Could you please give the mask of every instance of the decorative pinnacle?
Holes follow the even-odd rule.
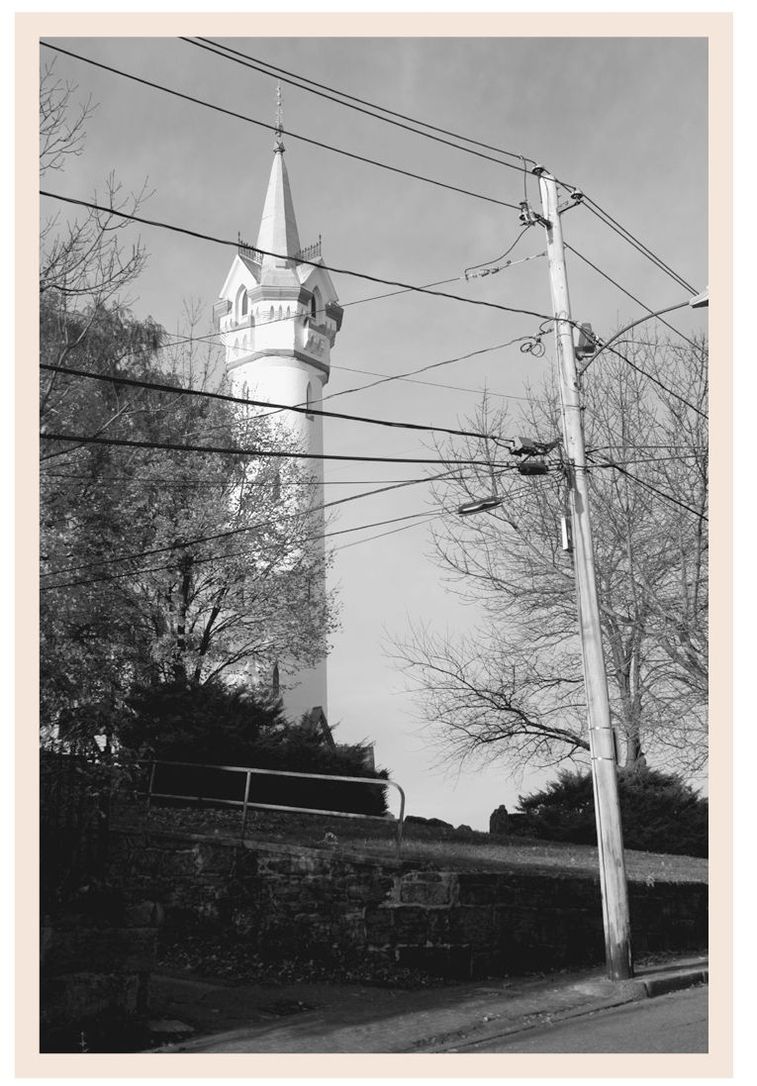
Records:
[[[283,138],[283,112],[281,88],[281,83],[277,80],[276,91],[276,136],[275,151],[284,151]]]

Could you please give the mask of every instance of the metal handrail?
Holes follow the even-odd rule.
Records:
[[[167,761],[154,759],[149,762],[151,767],[148,788],[146,794],[148,811],[153,798],[209,800],[224,805],[242,807],[241,839],[245,836],[248,809],[252,808],[301,813],[308,813],[338,817],[385,821],[384,816],[253,802],[250,798],[252,774],[278,776],[365,784],[376,787],[392,786],[400,793],[400,809],[397,821],[397,853],[401,853],[404,826],[405,792],[397,782],[386,779],[340,776],[332,774],[317,774],[283,770],[273,770],[260,768],[205,764],[180,761]],[[233,800],[201,795],[191,796],[187,793],[167,793],[154,791],[155,769],[159,766],[178,766],[225,771],[246,774],[244,800]]]

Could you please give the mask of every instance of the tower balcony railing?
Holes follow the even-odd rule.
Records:
[[[291,258],[297,262],[313,261],[321,258],[322,252],[322,238],[320,234],[318,240],[309,246],[299,249]],[[237,248],[239,255],[245,257],[258,266],[262,265],[264,254],[254,246],[244,241],[238,232]]]
[[[245,242],[238,232],[238,240],[237,247],[239,255],[245,257],[258,266],[262,265],[263,258],[263,254],[253,246]]]
[[[299,262],[311,261],[316,260],[321,258],[322,238],[320,233],[316,242],[305,248],[302,248],[295,254],[294,259]]]

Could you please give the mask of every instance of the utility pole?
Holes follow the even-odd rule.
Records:
[[[596,584],[582,415],[556,180],[543,167],[537,166],[532,172],[538,176],[547,242],[562,409],[564,442],[568,474],[579,626],[587,704],[591,763],[597,832],[607,969],[610,979],[624,979],[633,975],[627,888],[617,781],[615,739],[611,721]]]

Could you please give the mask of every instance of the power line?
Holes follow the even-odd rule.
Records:
[[[94,559],[82,565],[65,567],[60,569],[47,571],[43,576],[56,576],[89,568],[93,565],[111,565],[117,562],[132,561],[138,559],[219,540],[260,530],[271,524],[278,524],[283,520],[290,520],[312,515],[349,502],[402,488],[408,486],[439,481],[449,476],[450,472],[443,472],[419,479],[405,480],[376,489],[330,501],[303,511],[289,514],[281,514],[274,518],[204,536],[183,539],[160,547],[114,556],[100,560]]]
[[[72,58],[138,83],[246,122],[271,131],[277,131],[276,126],[258,120],[225,108],[124,71],[42,40],[41,45]],[[462,194],[517,210],[517,205],[455,186],[383,163],[287,130],[287,135],[298,140],[371,165]],[[694,289],[649,249],[618,223],[594,201],[584,197],[594,206],[589,209],[641,252],[679,283],[694,293]],[[524,163],[536,161],[523,155],[501,149],[458,135],[456,138],[497,151],[498,153],[520,158]],[[490,157],[457,144],[449,143],[452,147],[486,158]],[[490,159],[497,164],[516,169],[521,167],[496,159]],[[225,59],[234,60],[234,57],[219,53],[215,50],[208,50]],[[431,139],[438,138],[414,129],[409,130]],[[188,43],[206,48],[199,43],[184,38]],[[572,188],[564,182],[559,182],[567,188]],[[432,124],[425,127],[436,128]],[[305,91],[311,88],[302,87]],[[228,47],[220,47],[228,51]],[[436,131],[446,131],[441,128]],[[388,119],[376,117],[383,120]]]
[[[407,524],[402,527],[397,528],[346,544],[333,548],[334,551],[340,551],[369,542],[405,531],[411,528],[425,525],[437,519],[444,514],[438,513],[428,517],[428,519],[423,521],[417,521],[412,524]]]
[[[692,448],[690,444],[660,443],[644,443],[640,444],[635,444],[630,447],[634,450],[648,450],[653,449],[670,450],[679,449],[688,450]],[[595,453],[602,451],[615,449],[617,445],[608,445],[604,446],[594,446],[587,449],[587,452]],[[703,452],[707,452],[707,446],[697,446],[694,451]]]
[[[380,383],[392,381],[404,381],[424,386],[471,393],[480,394],[482,389],[429,381],[414,381],[411,376],[437,367],[464,360],[477,354],[500,350],[517,342],[532,340],[533,336],[521,336],[504,343],[480,349],[475,352],[417,368],[404,374],[386,375],[373,371],[331,363],[330,370],[378,377],[382,379]],[[219,332],[197,337],[174,337],[171,341],[159,345],[161,349],[176,347],[186,343],[210,343],[221,346],[220,339],[229,333]],[[525,400],[531,402],[545,402],[534,397],[492,391],[488,390],[488,395],[509,400]],[[320,402],[325,402],[336,396],[355,393],[374,387],[371,382],[365,385],[328,394]],[[371,301],[410,292],[404,290],[359,300],[352,303],[344,303],[344,307],[364,301]],[[460,277],[426,285],[432,286],[450,282],[459,281]],[[284,317],[282,321],[292,319]]]
[[[69,587],[82,586],[118,580],[128,577],[134,578],[152,572],[176,568],[172,562],[163,565],[140,570],[132,570],[119,574],[78,580],[61,584],[42,586],[42,591],[59,589]],[[410,514],[385,520],[319,534],[308,538],[313,539],[323,539],[364,530],[389,524],[393,524],[421,517],[428,517],[428,511]],[[209,562],[244,556],[246,551],[238,551],[224,554],[193,558],[193,565],[205,564]],[[218,536],[209,539],[222,537]],[[175,546],[169,549],[176,549]]]
[[[414,118],[352,95],[259,59],[210,39],[200,37],[196,40],[180,36],[181,41],[203,48],[216,47],[208,50],[223,59],[232,60],[272,78],[277,78],[298,88],[405,130],[506,167],[520,171],[521,166],[496,159],[454,142],[435,136],[390,119],[394,117],[465,142],[524,161],[536,162],[531,159],[526,160],[520,153],[508,151]],[[359,107],[366,106],[390,115],[385,117]],[[342,97],[337,99],[320,91],[329,91]],[[261,65],[273,70],[276,75],[264,70]],[[220,54],[219,49],[226,51]]]
[[[612,346],[605,348],[623,361],[634,370],[660,388],[669,395],[686,406],[704,419],[708,419],[708,415],[685,397],[676,392],[636,363],[632,361]]]
[[[226,478],[208,479],[195,477],[182,481],[168,478],[164,475],[148,477],[108,472],[107,481],[127,481],[149,486],[204,489],[210,489],[218,487],[236,489],[240,484]],[[324,486],[347,486],[420,483],[427,481],[428,477],[416,480],[386,479],[325,479]],[[97,482],[97,478],[91,474],[73,473],[53,473],[47,470],[44,474],[44,480],[82,481]],[[322,485],[320,480],[287,480],[286,487],[306,487],[311,488]],[[271,485],[268,480],[247,480],[243,483],[245,487]]]
[[[339,396],[364,391],[395,380],[405,380],[411,376],[475,357],[498,350],[502,350],[518,342],[532,340],[534,336],[520,336],[503,343],[475,350],[452,358],[429,364],[401,374],[381,377],[377,380],[360,386],[338,391],[323,397],[322,403]],[[474,436],[484,436],[479,434]]]
[[[418,431],[442,433],[455,436],[486,439],[487,435],[474,431],[468,431],[443,427],[375,418],[321,410],[307,406],[294,406],[196,389],[124,377],[119,375],[107,375],[89,372],[69,367],[40,363],[40,368],[45,370],[107,383],[209,399],[241,405],[259,407],[270,407],[280,411],[288,411],[308,416],[316,416],[373,425]]]
[[[417,380],[401,375],[391,376],[391,379],[424,386],[481,395],[482,389],[429,381]],[[508,400],[522,400],[532,402],[547,402],[541,399],[523,395],[509,394],[486,389],[487,395]],[[379,372],[332,364],[330,369],[341,371],[356,373],[369,376],[384,377]],[[353,390],[344,391],[361,391],[372,386],[367,385]]]
[[[43,576],[58,576],[89,568],[93,565],[104,565],[109,566],[119,562],[131,561],[206,543],[259,530],[272,523],[278,524],[281,520],[295,519],[303,515],[307,516],[353,501],[413,485],[443,481],[451,475],[451,470],[420,478],[397,481],[383,487],[321,504],[302,513],[286,514],[257,523],[208,535],[181,540],[159,547],[126,554],[112,556],[106,559],[91,560],[84,564],[47,571]],[[522,493],[526,488],[520,488],[507,496]],[[323,533],[323,539],[333,534],[343,534],[339,532]],[[320,538],[320,536],[312,536],[307,539]],[[366,527],[373,527],[379,525],[371,524]],[[395,523],[391,520],[382,523]],[[240,554],[245,552],[234,552]]]
[[[223,347],[223,337],[230,333],[214,332],[198,336],[182,336],[166,333],[169,338],[149,349],[150,353],[174,348],[187,344],[215,346]],[[404,381],[425,386],[480,395],[482,389],[429,381],[415,381],[410,376],[396,375],[388,375],[385,380]],[[409,288],[399,290],[341,303],[343,309],[352,306],[414,292]],[[377,372],[331,363],[330,370],[356,373],[370,376],[385,377]],[[509,400],[526,400],[532,402],[540,402],[531,397],[488,390],[488,395]],[[424,284],[424,289],[461,281],[463,277],[457,276],[451,278]],[[364,388],[371,388],[371,384],[331,394],[322,399],[330,399],[332,395],[341,395],[360,391]],[[282,317],[266,322],[266,326],[276,323],[289,321],[292,317]],[[422,372],[431,367],[423,366],[416,370],[408,371],[411,374]],[[506,344],[482,349],[482,351],[495,351]],[[469,356],[461,356],[450,361],[464,360]],[[126,351],[122,358],[131,353]],[[446,365],[448,361],[439,364]]]
[[[696,294],[696,289],[668,265],[649,248],[603,209],[591,197],[584,197],[588,210],[641,253],[649,259],[661,270],[692,294]]]
[[[276,126],[228,109],[146,79],[41,40],[41,45],[60,53],[145,86],[225,115],[265,129],[274,132],[279,130]],[[387,171],[441,188],[501,206],[518,210],[518,206],[502,200],[456,186],[366,157],[288,130],[284,133],[289,137],[308,144]]]
[[[182,41],[208,51],[215,55],[289,84],[307,92],[423,137],[520,172],[521,166],[494,158],[473,149],[391,119],[395,117],[437,132],[521,161],[525,179],[528,162],[536,166],[536,161],[521,154],[480,142],[365,100],[254,57],[208,38],[199,37],[195,40],[181,36]],[[693,294],[695,288],[591,198],[584,195],[588,210],[675,281]],[[390,116],[382,116],[370,110],[378,110]],[[575,187],[560,182],[567,190]],[[527,191],[523,194],[527,201]]]
[[[68,567],[55,571],[51,571],[45,576],[56,576],[97,565],[111,565],[118,561],[132,560],[212,541],[259,528],[270,522],[264,522],[247,528],[235,529],[210,536],[200,537],[154,549],[92,562],[76,567]],[[428,523],[444,514],[447,510],[441,509],[430,517],[426,511],[392,518],[381,521],[323,533],[305,538],[304,542],[314,539],[323,539],[390,524],[394,524],[423,517],[428,517],[423,523]],[[110,576],[83,579],[62,584],[42,586],[42,590],[55,589],[101,583],[176,568],[172,562],[140,570],[132,570]],[[220,555],[219,554],[192,559],[194,565],[246,555],[246,551],[237,551]],[[339,550],[401,531],[417,524],[405,525],[403,529],[396,529],[334,549]],[[368,495],[355,495],[350,498],[330,503],[311,511],[315,511]],[[411,482],[433,482],[446,477],[449,473],[442,474]],[[521,487],[508,494],[508,499],[532,488]],[[368,493],[379,493],[382,491],[373,491]],[[394,489],[386,486],[385,490]]]
[[[680,462],[693,459],[696,460],[701,460],[701,453],[697,452],[691,452],[689,453],[682,453],[674,456],[658,457],[640,457],[638,458],[613,461],[613,466],[640,464],[657,464],[673,462]]]
[[[555,318],[534,311],[502,305],[498,303],[464,297],[396,281],[392,281],[346,269],[342,269],[308,260],[299,262],[315,267],[322,267],[336,274],[343,274],[389,285],[401,287],[403,291],[421,293],[538,318],[544,323],[551,323]],[[41,195],[117,216],[124,219],[141,223],[224,245],[238,247],[238,243],[176,226],[100,206],[93,203],[40,190]],[[337,396],[360,391],[391,380],[399,379],[449,363],[445,361],[415,370],[402,375],[392,376],[356,388],[333,393],[323,399],[322,403]],[[626,358],[614,348],[608,348],[615,354],[666,391],[706,418],[703,412]],[[654,316],[654,311],[638,299],[566,242],[564,246],[578,256],[636,302]],[[458,357],[448,362],[459,361],[476,354],[510,345],[519,340],[523,341],[534,337],[522,336],[502,345]],[[660,317],[659,319],[696,349],[699,345]],[[258,249],[261,254],[284,260],[285,255]]]
[[[597,467],[607,467],[615,469],[638,484],[645,487],[659,496],[671,503],[691,513],[702,520],[708,521],[708,517],[705,513],[690,506],[638,476],[628,471],[619,464],[607,458],[602,458],[606,461],[603,463],[594,462]]]
[[[648,312],[650,315],[654,315],[654,310],[639,299],[581,253],[567,242],[564,242],[564,247],[578,257],[604,278]],[[692,346],[697,347],[697,344],[676,327],[660,317],[660,322],[681,337]]]
[[[215,55],[289,84],[297,88],[412,133],[486,160],[524,173],[524,197],[528,201],[525,186],[527,163],[536,166],[536,161],[519,153],[496,147],[387,108],[316,81],[207,38],[198,36],[196,40],[184,36],[180,39],[188,44],[205,49]],[[676,282],[694,294],[695,289],[628,229],[624,227],[590,197],[584,195],[584,200],[590,212],[607,225]],[[522,165],[497,159],[456,142],[433,135],[434,132],[520,160]],[[432,131],[424,132],[412,125],[419,125]],[[575,187],[560,182],[569,191]],[[371,110],[378,110],[389,116],[383,116]]]
[[[242,449],[226,446],[208,446],[98,437],[78,434],[39,433],[40,439],[48,441],[62,441],[130,448],[139,448],[230,456],[313,460],[318,461],[334,461],[444,465],[451,463],[474,466],[490,466],[488,462],[475,460],[451,460],[330,454],[314,454],[252,449]]]
[[[530,310],[438,291],[399,281],[386,279],[376,276],[319,262],[298,258],[298,263],[323,269],[338,275],[345,275],[400,288],[407,291],[453,300],[506,312],[535,317],[544,322],[552,322],[554,317]],[[132,214],[87,201],[40,189],[40,195],[130,221],[229,247],[239,248],[239,242],[220,238],[184,227],[178,226]],[[293,259],[289,255],[257,249],[260,254],[282,260]]]

